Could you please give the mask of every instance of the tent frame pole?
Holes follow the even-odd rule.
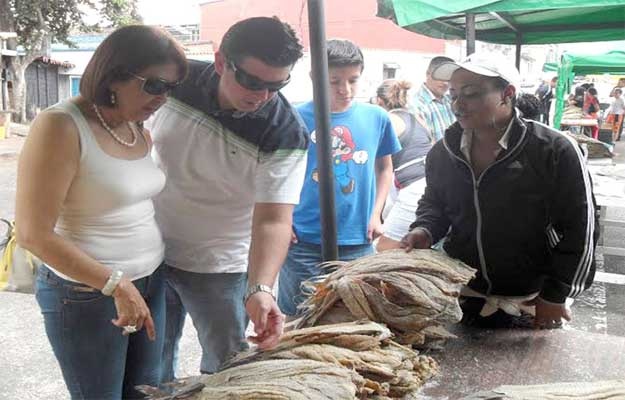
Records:
[[[326,44],[324,4],[324,0],[308,0],[309,36],[312,71],[313,92],[315,119],[316,144],[319,176],[319,196],[321,224],[321,248],[323,261],[332,261],[338,259],[337,232],[335,205],[335,196],[334,177],[330,129],[329,77]]]
[[[471,54],[475,53],[475,41],[476,37],[475,28],[475,14],[467,13],[466,16],[465,28],[466,44],[467,56],[471,55]]]
[[[521,31],[517,31],[516,34],[515,64],[516,68],[520,71],[521,57],[521,51],[523,40],[523,35]],[[519,88],[516,89],[519,90]]]

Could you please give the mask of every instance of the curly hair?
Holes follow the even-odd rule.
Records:
[[[534,95],[530,93],[524,93],[517,97],[516,102],[516,107],[523,113],[523,118],[533,120],[538,120],[541,114],[542,109],[542,105],[539,99]]]
[[[409,81],[389,79],[382,82],[382,83],[377,89],[376,93],[379,99],[382,100],[383,106],[388,110],[404,108],[408,105],[408,92],[412,85]]]

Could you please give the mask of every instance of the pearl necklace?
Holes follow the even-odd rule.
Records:
[[[120,144],[127,147],[133,147],[137,142],[137,135],[135,131],[129,122],[127,123],[132,135],[132,141],[128,142],[119,137],[109,125],[104,120],[97,105],[93,104],[93,108],[101,124],[105,129],[112,137],[116,141]]]

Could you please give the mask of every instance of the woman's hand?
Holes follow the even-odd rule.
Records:
[[[367,239],[371,242],[380,236],[384,233],[383,226],[380,215],[374,213],[371,218],[368,225],[367,234]]]
[[[149,309],[142,296],[130,280],[123,278],[119,283],[113,292],[113,296],[117,313],[117,318],[112,320],[113,324],[121,328],[128,326],[135,326],[137,331],[145,327],[149,339],[153,341],[156,337],[154,323]],[[132,332],[124,331],[124,335]]]

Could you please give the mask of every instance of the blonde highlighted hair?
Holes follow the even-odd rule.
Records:
[[[401,108],[406,108],[408,104],[408,92],[412,86],[410,82],[403,80],[388,79],[382,82],[382,83],[378,88],[376,94],[383,104],[383,107],[389,110]]]

